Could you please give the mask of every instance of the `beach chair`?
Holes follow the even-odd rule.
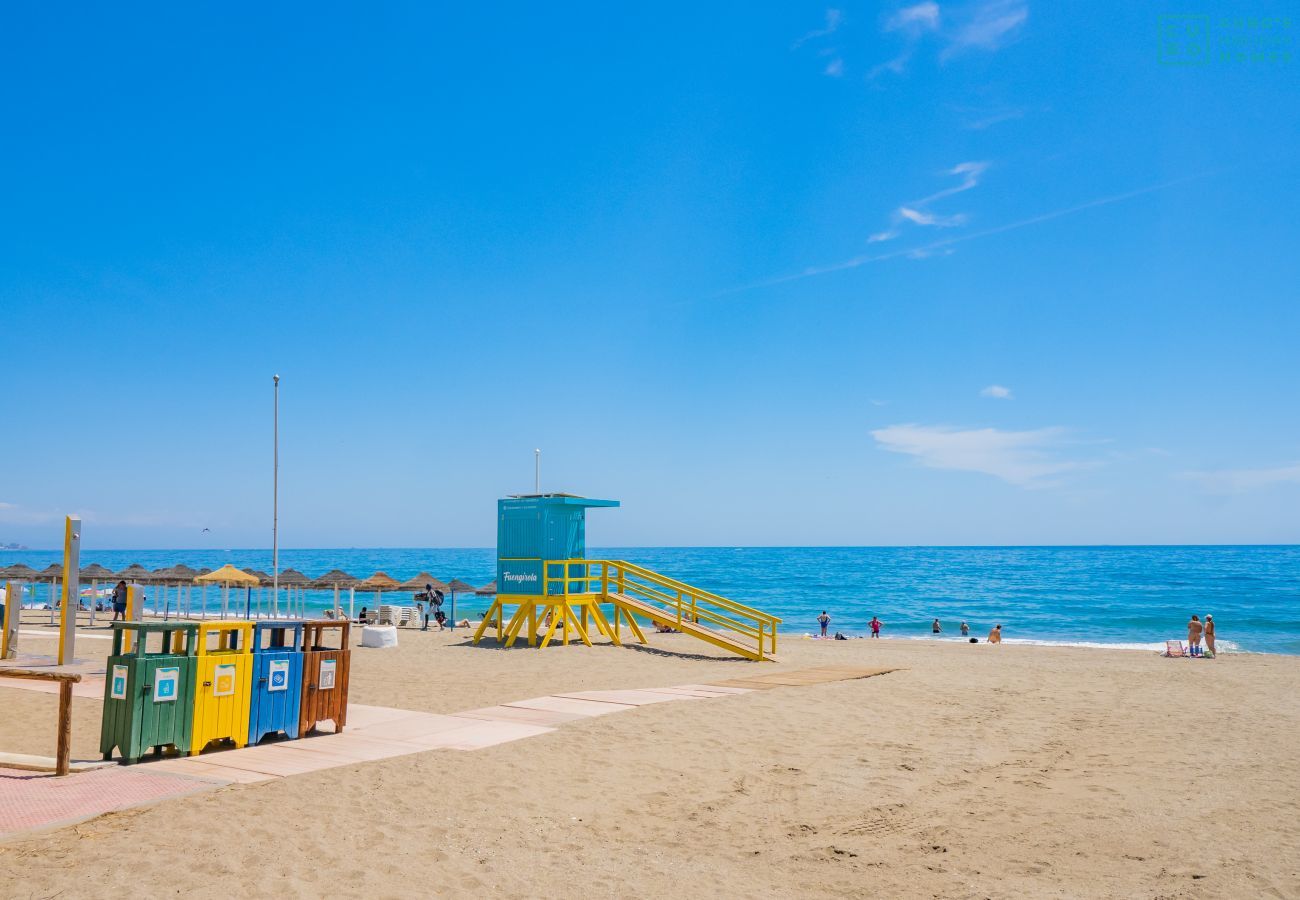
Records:
[[[1166,640],[1166,650],[1163,655],[1168,658],[1176,658],[1185,657],[1188,655],[1181,640]]]
[[[379,619],[377,611],[371,610],[367,610],[365,614],[361,617],[363,625],[371,625],[378,624]]]

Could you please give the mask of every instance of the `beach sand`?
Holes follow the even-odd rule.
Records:
[[[1163,659],[1150,652],[897,640],[832,642],[783,637],[780,665],[726,659],[684,635],[651,635],[652,649],[470,647],[467,634],[402,632],[398,651],[357,650],[353,655],[353,701],[443,713],[574,690],[660,687],[832,664],[899,667],[900,671],[866,679],[651,706],[564,725],[552,733],[472,752],[441,750],[185,797],[0,844],[0,897],[80,897],[172,893],[194,896],[575,896],[1189,897],[1300,896],[1300,658],[1236,654],[1213,661]],[[4,688],[0,681],[0,750],[53,754],[55,697]],[[74,755],[96,758],[100,701],[75,700]],[[108,641],[81,640],[78,656],[105,655]],[[25,652],[51,652],[54,642],[23,635]]]

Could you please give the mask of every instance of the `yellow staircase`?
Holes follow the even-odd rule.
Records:
[[[639,616],[752,660],[775,660],[777,628],[782,619],[627,562],[618,560],[563,560],[563,576],[547,579],[548,585],[563,582],[565,595],[575,598],[595,599],[598,603],[613,605],[614,611],[611,636],[615,643],[621,643],[620,627],[625,620],[640,643],[647,643],[633,616]],[[547,562],[547,571],[551,572],[554,564]]]

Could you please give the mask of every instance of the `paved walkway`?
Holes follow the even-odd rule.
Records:
[[[653,689],[572,692],[533,698],[446,715],[355,704],[349,705],[347,730],[340,734],[318,734],[300,740],[271,742],[236,750],[210,751],[197,757],[171,757],[58,778],[43,774],[0,768],[0,840],[31,830],[62,826],[109,812],[232,784],[247,784],[438,749],[470,751],[551,732],[567,723],[659,703],[716,698],[759,690],[868,677],[893,670],[829,666],[815,669]],[[0,686],[39,690],[42,683],[0,679]],[[95,696],[103,696],[103,681],[99,678]]]

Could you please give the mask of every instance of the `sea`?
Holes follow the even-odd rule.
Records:
[[[1222,651],[1300,654],[1300,546],[1056,546],[1052,547],[718,547],[589,548],[588,557],[626,560],[782,617],[785,635],[814,633],[822,610],[832,618],[830,630],[852,638],[865,635],[872,615],[884,622],[883,635],[893,639],[960,640],[959,623],[968,622],[972,635],[983,639],[993,625],[1002,624],[1005,642],[1156,650],[1168,639],[1185,639],[1189,616],[1213,614]],[[381,570],[402,582],[424,570],[447,582],[456,577],[479,586],[496,578],[493,549],[419,549],[281,549],[279,565],[316,577],[336,567],[361,578]],[[215,569],[224,564],[271,571],[271,550],[151,550],[103,551],[82,549],[82,566],[97,562],[115,571],[137,562],[150,570],[178,564]],[[61,559],[61,551],[6,551],[0,554],[0,567],[23,561],[37,570]],[[458,617],[473,617],[487,608],[488,598],[458,595]],[[333,592],[305,592],[308,611],[333,605]],[[357,593],[356,606],[374,605],[374,595]],[[930,631],[936,617],[944,630],[937,638]],[[385,594],[385,602],[402,602],[402,595]],[[42,586],[33,599],[43,603]]]

